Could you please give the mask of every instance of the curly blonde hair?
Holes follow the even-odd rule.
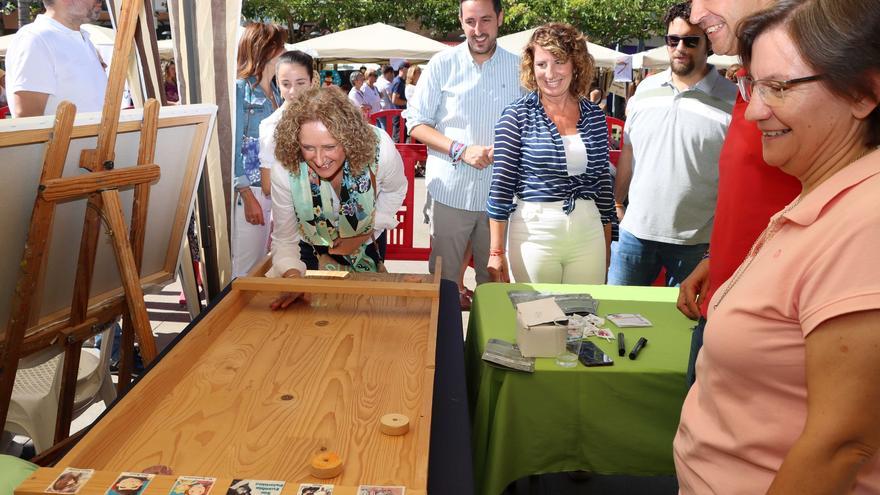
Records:
[[[548,51],[555,57],[566,62],[570,60],[573,64],[573,77],[569,90],[572,95],[578,99],[586,97],[589,93],[594,74],[595,66],[594,58],[589,54],[587,47],[587,40],[584,34],[570,24],[553,22],[540,26],[533,33],[523,53],[521,64],[521,73],[520,78],[523,87],[530,91],[538,90],[534,69],[534,55],[535,47],[539,46]]]
[[[312,121],[320,121],[343,147],[347,160],[354,175],[360,175],[366,166],[375,161],[378,138],[358,108],[353,105],[338,87],[318,87],[307,89],[288,104],[275,130],[276,147],[275,152],[276,158],[293,174],[299,173],[299,166],[304,160],[299,143],[299,133],[303,124]]]

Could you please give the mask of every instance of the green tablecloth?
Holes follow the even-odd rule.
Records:
[[[693,323],[675,309],[676,288],[509,284],[483,284],[477,288],[469,323],[466,346],[466,361],[470,399],[473,409],[473,442],[477,494],[499,495],[510,482],[530,474],[582,470],[603,474],[655,475],[674,473],[672,442],[687,389],[685,377]],[[507,296],[508,291],[529,289],[558,292],[585,292],[600,300],[599,316],[611,313],[640,313],[653,323],[653,327],[623,329],[628,351],[642,335],[649,340],[636,361],[618,357],[616,341],[608,342],[598,338],[589,338],[615,360],[614,366],[587,368],[579,363],[576,368],[566,369],[557,366],[553,358],[538,358],[534,374],[503,370],[486,364],[480,358],[489,337],[515,342],[516,333],[514,309]],[[607,327],[617,334],[620,330],[609,323]]]
[[[32,474],[39,467],[27,461],[8,455],[0,454],[0,495],[13,495],[15,488]]]

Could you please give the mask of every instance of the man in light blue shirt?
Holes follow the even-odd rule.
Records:
[[[432,246],[429,267],[433,274],[437,255],[442,257],[442,277],[460,283],[459,275],[467,248],[472,247],[477,284],[488,281],[489,230],[486,204],[492,174],[494,126],[505,107],[522,95],[519,79],[519,57],[497,46],[496,41],[498,30],[503,21],[501,0],[460,0],[460,19],[467,41],[434,56],[423,73],[404,114],[411,136],[428,146],[429,151],[426,167],[426,179],[430,205],[426,209],[429,215]]]

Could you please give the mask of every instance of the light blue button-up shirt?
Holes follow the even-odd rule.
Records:
[[[468,145],[492,146],[494,139],[494,126],[506,106],[524,94],[519,81],[519,57],[497,46],[491,58],[479,65],[473,60],[466,42],[433,56],[420,79],[404,113],[409,131],[418,125],[428,125],[450,138]],[[440,152],[429,148],[426,169],[427,188],[433,200],[450,207],[472,211],[485,211],[492,174],[492,166],[479,171],[463,162],[453,167],[447,152]]]

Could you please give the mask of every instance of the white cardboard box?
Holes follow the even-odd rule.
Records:
[[[524,357],[554,357],[563,352],[565,348],[567,333],[567,326],[563,324],[558,325],[552,322],[566,319],[565,315],[552,298],[517,304],[517,344]]]

